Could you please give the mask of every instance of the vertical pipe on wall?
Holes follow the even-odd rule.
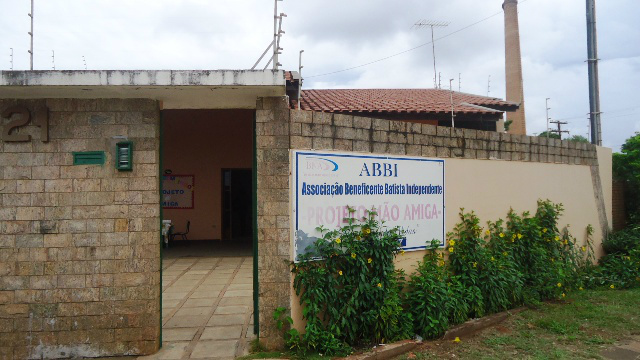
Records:
[[[253,154],[252,177],[252,196],[253,238],[253,296],[254,318],[254,334],[259,335],[259,296],[258,261],[258,239],[257,200],[257,154],[256,121],[256,114],[254,111],[253,120]]]
[[[162,236],[162,229],[163,211],[162,202],[163,196],[162,192],[163,180],[163,152],[164,154],[163,144],[164,132],[163,134],[164,120],[164,112],[160,110],[160,114],[159,119],[160,119],[159,130],[159,147],[158,174],[160,198],[159,207],[160,205],[160,225],[159,223],[160,231],[160,279],[159,283],[160,289],[160,309],[159,314],[160,322],[159,347],[162,348],[162,340],[163,336],[162,331],[162,325],[163,321],[162,314],[162,305],[163,291],[162,287],[163,281],[163,250],[164,240]]]

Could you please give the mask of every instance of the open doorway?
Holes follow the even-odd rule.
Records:
[[[225,357],[231,358],[245,353],[253,336],[253,232],[254,214],[252,170],[254,158],[253,142],[254,110],[164,110],[162,114],[161,152],[162,196],[162,221],[171,223],[171,238],[163,250],[162,283],[162,317],[163,351],[179,354],[180,358]]]

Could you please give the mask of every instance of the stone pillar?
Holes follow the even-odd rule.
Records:
[[[507,119],[512,121],[508,132],[512,134],[526,135],[525,105],[524,103],[523,80],[518,17],[517,0],[505,0],[503,7],[505,15],[505,55],[506,87],[506,100],[520,104],[519,109],[515,112],[507,113]]]
[[[290,114],[286,97],[272,97],[258,99],[256,114],[257,197],[258,207],[258,261],[260,341],[271,350],[283,346],[283,336],[278,332],[272,316],[276,307],[283,306],[290,309],[291,303],[290,242],[289,215],[289,180]]]

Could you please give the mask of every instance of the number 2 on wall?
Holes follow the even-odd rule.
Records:
[[[15,106],[8,108],[2,112],[2,118],[11,118],[12,115],[16,114],[20,115],[19,119],[14,120],[5,125],[1,135],[2,140],[9,142],[23,142],[31,140],[31,136],[27,134],[11,134],[12,130],[25,126],[31,121],[31,113],[25,106]],[[41,130],[40,140],[43,142],[49,142],[48,109],[45,108],[40,111],[36,112],[33,124],[39,127]]]

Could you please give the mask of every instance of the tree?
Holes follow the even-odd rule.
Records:
[[[557,134],[552,132],[549,132],[549,138],[560,139],[560,135]],[[544,131],[537,136],[539,137],[547,137],[547,131]]]
[[[571,137],[567,140],[571,141],[585,143],[590,143],[590,142],[586,137],[579,135],[575,135]]]
[[[636,132],[634,136],[630,137],[621,147],[621,153],[613,153],[613,170],[614,178],[625,183],[625,205],[629,218],[633,224],[640,222],[640,133]]]

